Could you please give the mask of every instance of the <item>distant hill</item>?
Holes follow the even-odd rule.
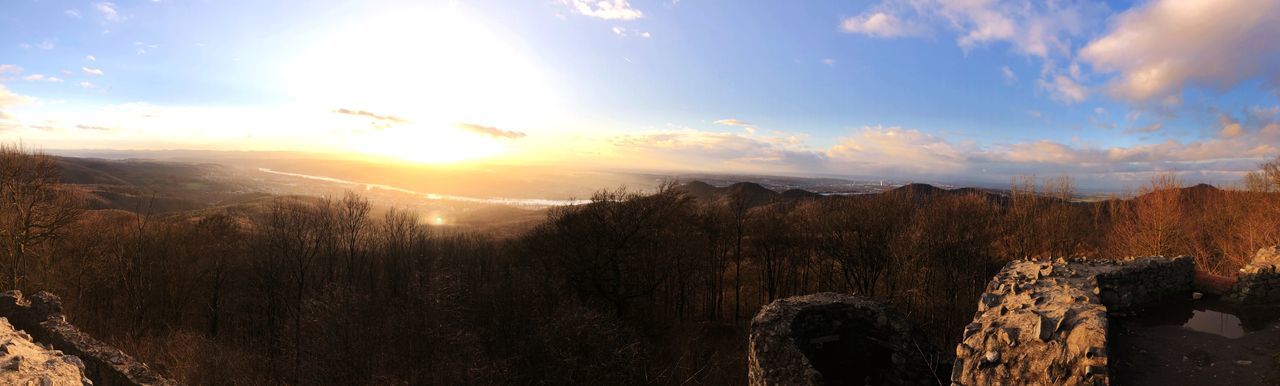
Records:
[[[675,188],[682,191],[690,196],[700,200],[712,200],[716,199],[723,194],[725,189],[716,187],[701,181],[694,181],[678,186]]]
[[[243,184],[235,182],[225,166],[206,163],[168,162],[145,160],[112,160],[89,158],[55,157],[61,173],[61,182],[75,186],[86,194],[89,209],[115,209],[155,214],[191,210],[209,207],[247,191]]]
[[[918,201],[940,196],[959,196],[974,195],[986,198],[992,201],[1003,205],[1009,203],[1009,196],[997,191],[970,187],[953,189],[944,189],[932,185],[920,183],[912,183],[881,193],[888,195],[894,195],[906,197],[914,201]]]
[[[1229,191],[1221,189],[1209,184],[1201,183],[1194,186],[1184,187],[1176,189],[1180,197],[1189,200],[1200,200],[1210,198],[1217,195],[1231,192],[1240,193],[1242,192]],[[1154,194],[1169,190],[1167,189],[1145,193],[1135,198],[1139,199],[1149,198]]]
[[[1181,189],[1181,193],[1185,196],[1193,196],[1200,197],[1223,193],[1225,191],[1212,185],[1203,183]]]
[[[783,199],[790,200],[794,200],[815,199],[823,197],[821,194],[801,189],[789,189],[781,194]]]
[[[676,187],[695,199],[708,202],[726,199],[731,196],[738,195],[745,195],[752,206],[758,206],[781,200],[793,200],[822,197],[818,194],[800,189],[791,189],[783,193],[776,192],[756,183],[748,182],[740,182],[724,187],[716,187],[701,181],[693,181]]]
[[[697,200],[709,202],[724,199],[733,194],[746,194],[750,199],[753,207],[777,201],[792,201],[812,199],[821,199],[828,196],[822,194],[801,189],[792,189],[779,193],[755,183],[747,182],[740,182],[724,187],[717,187],[701,181],[693,181],[676,187]],[[902,196],[914,201],[920,201],[939,196],[952,196],[975,195],[984,197],[1001,204],[1006,204],[1009,200],[1007,195],[997,191],[975,188],[944,189],[929,184],[913,183],[896,188],[878,194]],[[875,193],[857,196],[870,197]]]
[[[161,188],[175,188],[194,185],[207,185],[212,182],[209,177],[225,174],[225,167],[218,164],[169,162],[142,160],[107,160],[103,159],[56,157],[61,170],[63,183],[76,184],[93,184],[128,185]]]

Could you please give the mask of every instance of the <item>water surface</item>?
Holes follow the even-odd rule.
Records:
[[[1213,298],[1171,303],[1148,308],[1141,311],[1135,316],[1122,319],[1147,327],[1164,326],[1179,326],[1185,329],[1212,334],[1231,339],[1239,338],[1256,331],[1260,331],[1272,326],[1280,317],[1280,309],[1273,307],[1242,307]]]

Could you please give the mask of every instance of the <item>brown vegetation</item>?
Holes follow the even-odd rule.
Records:
[[[589,204],[553,209],[541,225],[517,238],[498,238],[425,226],[414,213],[393,210],[377,215],[365,199],[351,193],[339,199],[283,197],[238,206],[160,216],[109,210],[79,213],[70,199],[52,186],[51,166],[39,156],[4,147],[0,154],[5,203],[0,209],[8,284],[25,291],[48,290],[62,295],[73,322],[185,383],[202,384],[568,384],[739,384],[745,382],[745,324],[760,306],[781,297],[828,291],[868,294],[888,302],[922,327],[937,347],[953,347],[987,279],[1005,263],[1015,258],[1071,256],[1106,258],[1153,254],[1192,254],[1216,273],[1231,273],[1257,248],[1280,241],[1280,206],[1270,192],[1280,190],[1277,162],[1250,178],[1250,192],[1178,187],[1176,179],[1158,179],[1132,199],[1084,203],[1071,201],[1073,186],[1068,178],[1053,180],[1046,192],[1032,180],[1019,181],[1008,196],[976,191],[944,191],[916,186],[880,195],[817,198],[772,196],[768,202],[744,189],[697,199],[672,184],[644,194],[622,189],[598,193]]]

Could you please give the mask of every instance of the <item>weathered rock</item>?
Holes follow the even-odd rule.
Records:
[[[64,355],[61,351],[45,349],[30,340],[30,336],[12,326],[6,318],[0,318],[0,340],[3,340],[4,353],[0,355],[0,385],[47,385],[70,386],[93,385],[83,373],[84,365],[77,357]]]
[[[820,293],[805,296],[780,299],[764,307],[753,319],[749,338],[748,373],[751,385],[886,384],[937,384],[947,371],[930,366],[938,361],[923,356],[934,351],[913,327],[880,303],[860,296],[832,293]],[[957,354],[967,349],[959,345]]]
[[[0,315],[6,318],[16,327],[31,333],[35,340],[50,345],[58,350],[76,356],[75,362],[80,363],[84,370],[84,374],[96,384],[109,386],[118,385],[132,386],[151,385],[174,385],[174,382],[157,374],[146,365],[136,360],[119,350],[93,338],[66,321],[59,298],[47,292],[39,292],[27,300],[20,291],[13,290],[0,294]]]
[[[1067,261],[1060,259],[1054,263],[1019,261],[1009,263],[990,281],[979,303],[979,311],[967,329],[959,346],[951,380],[954,385],[1035,384],[1075,385],[1090,384],[1108,384],[1107,359],[1107,315],[1109,311],[1127,311],[1168,299],[1182,299],[1190,293],[1194,274],[1194,260],[1189,257],[1170,258],[1141,258],[1125,262]],[[1010,330],[1030,332],[1026,334],[1009,334]],[[1019,291],[1004,291],[1013,287]]]

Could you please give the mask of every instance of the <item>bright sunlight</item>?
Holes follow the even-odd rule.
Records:
[[[395,123],[354,132],[350,150],[372,155],[387,156],[413,162],[430,163],[451,163],[490,158],[502,155],[507,146],[501,136],[459,129],[458,124],[475,124],[519,131],[542,121],[556,110],[557,96],[543,72],[520,47],[518,39],[493,28],[481,19],[453,6],[420,5],[409,9],[383,9],[370,11],[315,37],[314,43],[287,66],[292,92],[298,100],[314,105],[372,112],[384,117],[397,117]]]

